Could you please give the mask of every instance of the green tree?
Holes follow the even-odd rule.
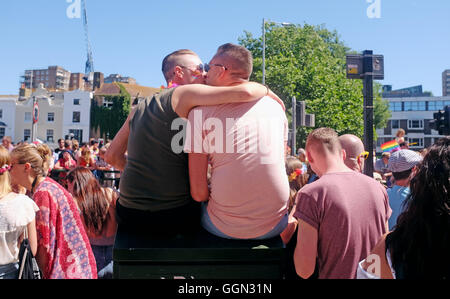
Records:
[[[302,25],[283,27],[268,23],[266,27],[266,84],[285,101],[289,120],[291,117],[291,100],[294,95],[298,101],[306,101],[306,112],[315,114],[316,127],[330,127],[334,129],[340,134],[352,133],[362,138],[364,129],[363,118],[363,105],[362,84],[361,80],[350,80],[346,78],[346,60],[345,56],[350,50],[340,39],[336,31],[331,32],[322,26]],[[239,38],[239,43],[251,51],[254,58],[254,67],[251,80],[262,82],[262,38],[254,38],[251,33],[245,31],[244,36]],[[304,146],[307,134],[313,129],[310,128],[297,128],[297,146]]]
[[[130,102],[131,96],[126,90],[120,83],[117,83],[120,89],[120,94],[111,96],[105,96],[105,101],[113,102],[111,107],[97,106],[99,105],[93,104],[91,107],[91,126],[95,129],[100,128],[100,136],[104,137],[109,136],[110,139],[113,139],[127,118],[130,111]]]
[[[377,129],[381,129],[386,127],[388,119],[392,116],[391,112],[389,108],[389,102],[386,100],[382,98],[382,86],[380,83],[376,82],[374,84],[374,134],[375,138],[373,139],[377,139],[377,135],[375,131]]]

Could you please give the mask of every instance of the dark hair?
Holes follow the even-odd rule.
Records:
[[[450,200],[449,196],[450,188],[449,178],[450,174],[450,135],[438,140],[429,150],[423,161],[418,166],[418,170],[411,180],[410,187],[411,192],[404,204],[404,210],[397,219],[396,228],[386,237],[386,246],[390,251],[394,268],[402,278],[414,279],[418,278],[435,279],[450,279]]]
[[[405,171],[399,172],[392,172],[392,174],[395,180],[400,180],[409,178],[410,174],[411,176],[412,169],[410,169]]]
[[[86,227],[96,234],[100,234],[102,230],[104,222],[107,216],[109,207],[109,203],[106,197],[106,194],[101,186],[95,177],[89,169],[82,167],[78,167],[68,173],[67,178],[69,182],[73,183],[73,188],[72,195],[77,202],[84,220]]]

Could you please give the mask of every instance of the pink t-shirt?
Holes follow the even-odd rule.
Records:
[[[323,175],[320,179],[304,187],[297,196],[297,207],[294,216],[313,226],[318,232],[317,257],[319,272],[319,278],[340,279],[351,279],[356,277],[356,273],[359,262],[367,257],[386,231],[386,223],[390,217],[391,211],[386,190],[380,183],[365,175],[355,172],[342,172]]]
[[[229,236],[236,238],[246,239],[259,237],[271,231],[280,221],[287,212],[287,204],[289,196],[289,184],[285,173],[284,154],[284,145],[287,140],[287,120],[285,114],[280,105],[269,97],[265,97],[257,101],[248,103],[230,104],[215,106],[201,107],[191,110],[189,117],[189,124],[186,135],[185,152],[190,152],[208,154],[212,169],[211,176],[210,196],[208,206],[208,213],[212,222],[220,231]]]

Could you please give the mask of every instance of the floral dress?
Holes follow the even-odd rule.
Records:
[[[41,270],[45,279],[96,279],[97,275],[96,262],[76,204],[70,193],[52,179],[47,178],[38,185],[34,194],[33,198],[40,210],[36,215],[36,225],[38,236],[38,246],[45,248],[47,263],[47,267]]]

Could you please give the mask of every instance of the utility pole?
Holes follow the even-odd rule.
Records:
[[[291,155],[296,156],[296,130],[297,126],[296,119],[297,118],[296,113],[296,98],[294,95],[292,98],[292,128],[293,126],[292,133],[292,140],[291,151]]]
[[[265,19],[263,18],[262,30],[263,32],[262,36],[263,40],[263,44],[262,48],[263,52],[262,63],[262,84],[265,85],[265,46]]]
[[[32,120],[31,137],[31,142],[34,142],[36,138],[36,125],[38,120],[38,116],[39,115],[35,114],[39,112],[36,112],[37,106],[37,101],[35,96],[32,97],[33,101]]]
[[[365,150],[369,152],[368,161],[365,165],[364,174],[373,177],[373,157],[374,141],[373,134],[374,126],[373,117],[374,113],[373,96],[373,80],[384,80],[384,57],[381,55],[374,55],[372,50],[366,50],[360,55],[346,55],[347,65],[347,79],[363,79],[363,94],[364,100],[363,104],[364,122],[364,144]]]

